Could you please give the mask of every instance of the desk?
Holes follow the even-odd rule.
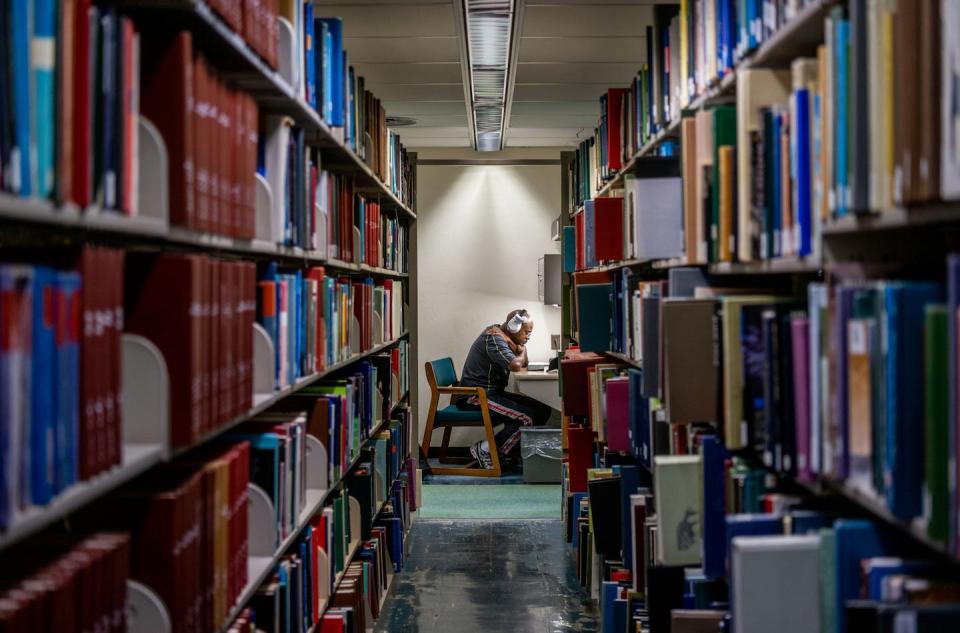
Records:
[[[512,372],[509,390],[528,395],[549,405],[557,410],[561,410],[561,399],[559,393],[558,372],[525,371]]]

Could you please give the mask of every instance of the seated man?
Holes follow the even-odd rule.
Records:
[[[524,369],[528,363],[527,354],[525,346],[533,331],[533,321],[528,312],[522,309],[511,311],[502,325],[491,325],[474,341],[465,360],[460,385],[485,387],[491,419],[494,425],[503,424],[503,429],[496,434],[495,439],[502,460],[517,462],[519,456],[520,426],[543,426],[551,416],[551,407],[525,395],[506,391],[510,373]],[[470,447],[471,455],[485,468],[491,468],[492,462],[488,440],[481,440]],[[462,410],[479,410],[478,396],[462,396],[456,400],[456,406]]]

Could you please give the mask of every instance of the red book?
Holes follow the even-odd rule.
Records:
[[[248,95],[244,95],[246,103],[247,131],[246,142],[247,146],[246,153],[247,160],[244,177],[246,183],[247,197],[246,201],[247,211],[247,237],[252,239],[256,232],[256,177],[258,142],[258,126],[259,114],[258,107],[254,99]]]
[[[122,196],[120,206],[125,215],[133,215],[136,211],[137,202],[136,198],[138,135],[138,110],[139,48],[139,37],[136,33],[132,19],[124,17],[121,22],[124,58],[122,66],[123,72],[122,85],[123,127],[122,160],[124,180],[121,186]]]
[[[619,170],[623,167],[622,156],[621,128],[622,112],[622,102],[625,89],[619,88],[612,88],[608,90],[607,107],[607,124],[606,128],[607,134],[607,165],[612,170]]]
[[[577,270],[581,270],[586,267],[585,252],[585,213],[581,211],[574,216],[574,223],[576,242],[576,259],[575,266]]]
[[[136,278],[130,286],[139,290],[130,300],[127,330],[132,333],[143,335],[152,341],[164,355],[170,379],[170,402],[171,442],[174,447],[188,447],[202,432],[204,417],[203,371],[205,367],[204,354],[204,307],[203,258],[195,255],[162,254],[152,262],[141,262],[142,267],[134,273]]]
[[[313,267],[308,271],[307,278],[316,281],[317,285],[318,299],[318,304],[316,329],[317,333],[316,339],[315,356],[316,360],[314,369],[318,372],[323,371],[325,367],[326,351],[326,338],[325,334],[326,330],[325,319],[323,313],[322,296],[325,274],[325,269],[322,267]]]
[[[571,426],[567,430],[567,434],[569,485],[569,492],[587,492],[587,470],[593,466],[593,452],[594,432],[588,428]]]
[[[589,369],[603,360],[603,356],[590,352],[585,353],[568,351],[561,362],[562,382],[563,386],[562,393],[563,413],[568,416],[587,416],[589,412],[588,404],[589,394],[587,378]]]
[[[194,182],[194,117],[191,109],[194,99],[192,36],[188,31],[182,31],[167,39],[143,40],[141,87],[141,114],[157,127],[164,139],[169,159],[169,198],[170,220],[173,224],[195,228],[196,216]],[[85,138],[76,144],[75,151],[84,153],[88,162],[91,153],[88,129]],[[85,99],[78,90],[76,97],[79,105],[89,102],[89,91]],[[90,166],[81,167],[74,174],[89,173]],[[87,129],[89,126],[79,125],[75,129]],[[75,178],[75,184],[87,179]],[[84,49],[89,45],[86,38],[83,43]],[[85,51],[79,59],[87,59]],[[82,38],[78,36],[78,47]],[[89,107],[80,105],[81,109]]]
[[[70,4],[74,5],[73,26],[73,72],[70,77],[73,87],[72,101],[74,116],[74,122],[72,126],[72,174],[70,196],[71,200],[82,208],[90,205],[92,194],[92,152],[91,139],[92,129],[91,94],[92,88],[90,80],[90,25],[88,16],[91,8],[91,0],[76,0],[72,3],[64,3],[65,6]]]
[[[114,408],[113,420],[114,428],[111,466],[120,464],[123,459],[123,391],[122,336],[124,325],[124,307],[123,300],[125,251],[112,249],[107,251],[112,261],[110,270],[113,278],[111,307],[114,312],[112,334],[110,344],[110,363],[112,370],[112,384]]]
[[[220,365],[221,369],[220,396],[220,421],[225,422],[237,414],[236,396],[238,391],[236,384],[238,359],[238,315],[235,309],[237,302],[235,297],[239,291],[239,264],[235,262],[221,262],[221,285],[220,290],[221,324],[221,346]]]
[[[193,115],[193,122],[195,133],[195,155],[194,166],[195,172],[194,183],[196,206],[195,229],[203,231],[212,230],[211,217],[211,178],[210,169],[213,158],[214,144],[212,125],[210,94],[210,69],[203,57],[196,50],[193,55],[194,102]]]
[[[595,209],[595,252],[598,260],[618,261],[623,259],[623,198],[598,198],[594,199]]]

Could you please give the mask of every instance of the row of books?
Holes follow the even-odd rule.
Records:
[[[129,535],[115,532],[98,532],[83,536],[52,537],[32,544],[28,549],[4,557],[4,587],[0,594],[0,631],[35,631],[39,633],[74,630],[127,630],[127,580],[131,562],[131,543]]]
[[[295,13],[298,5],[303,10],[291,20],[303,51],[294,70],[295,82],[302,97],[331,127],[340,140],[358,155],[401,201],[407,204],[411,201],[410,167],[406,152],[400,143],[398,135],[387,127],[386,111],[379,99],[366,89],[364,78],[358,74],[350,63],[348,53],[344,47],[343,19],[335,17],[319,17],[313,4],[293,2],[292,6]]]
[[[415,484],[415,463],[409,456],[411,426],[407,409],[400,409],[385,429],[370,438],[363,448],[364,458],[345,476],[344,485],[308,523],[287,556],[283,557],[270,577],[257,591],[252,601],[252,618],[259,630],[274,632],[309,631],[314,628],[362,633],[379,615],[379,608],[393,574],[401,570],[403,565],[404,535],[410,523],[410,511],[416,509]],[[351,500],[357,501],[360,517],[353,515]]]
[[[129,255],[126,270],[125,302],[127,307],[124,331],[144,336],[160,349],[166,362],[170,384],[171,447],[187,447],[251,407],[253,393],[253,340],[251,335],[255,314],[255,267],[252,263],[220,260],[202,255],[169,253],[160,255]]]
[[[275,369],[275,383],[277,390],[294,383],[298,378],[322,371],[328,366],[347,360],[353,355],[370,350],[376,345],[395,340],[403,333],[404,314],[403,301],[403,282],[386,278],[379,286],[372,278],[356,280],[346,277],[328,275],[323,267],[313,267],[305,273],[301,270],[281,270],[275,263],[263,266],[257,288],[257,320],[266,331],[274,345]]]
[[[211,9],[219,15],[227,25],[243,38],[247,45],[272,68],[277,68],[279,39],[278,20],[281,5],[279,0],[210,0],[208,3]],[[285,9],[291,5],[283,3]]]
[[[825,42],[814,57],[795,58],[790,70],[742,68],[736,71],[736,104],[709,107],[681,120],[684,193],[683,227],[689,241],[685,251],[688,262],[739,261],[818,254],[821,224],[845,215],[957,197],[958,151],[949,134],[960,120],[952,105],[951,86],[960,72],[951,53],[960,45],[952,27],[960,18],[951,7],[935,2],[870,3],[858,1],[832,8],[824,24]],[[634,117],[635,104],[648,103],[656,114],[656,99],[635,99],[636,91],[611,88],[602,98],[596,157],[578,151],[575,171],[580,177],[578,205],[594,196],[598,186],[614,175],[657,130],[631,144],[638,121],[646,121],[644,111]],[[763,8],[774,21],[760,19],[741,3],[728,2],[738,21],[747,10],[746,24],[764,22],[749,32],[748,50],[779,24],[778,16],[789,20],[795,11]],[[673,97],[665,121],[681,121],[680,105],[689,100]],[[672,20],[699,19],[695,1]],[[665,5],[655,9],[660,13],[678,10]],[[921,58],[922,70],[912,62]]]
[[[0,17],[0,69],[0,189],[21,196],[51,197],[83,207],[92,204],[132,215],[137,207],[137,123],[140,105],[140,38],[132,20],[109,7],[93,6],[89,1],[76,4],[27,1],[4,3]]]
[[[122,458],[121,335],[124,326],[123,281],[123,252],[105,248],[87,247],[65,254],[57,266],[14,264],[0,265],[0,330],[3,334],[0,361],[3,377],[0,388],[5,404],[0,413],[0,449],[4,466],[0,471],[0,526],[6,527],[33,506],[43,506],[77,482],[88,479],[120,463]]]

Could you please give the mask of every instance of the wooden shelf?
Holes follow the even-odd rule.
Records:
[[[145,218],[92,208],[82,211],[73,205],[59,206],[51,201],[20,197],[0,192],[0,223],[16,224],[21,230],[42,229],[47,236],[51,229],[62,231],[64,235],[76,233],[85,240],[90,231],[115,240],[122,239],[125,244],[142,247],[177,247],[205,253],[275,259],[293,264],[324,265],[346,271],[401,278],[408,277],[407,273],[361,264],[353,264],[323,257],[320,253],[300,248],[280,245],[260,240],[245,240],[211,233],[199,232],[177,226],[167,226]]]
[[[642,362],[627,355],[622,353],[610,351],[603,352],[605,355],[616,359],[634,367],[638,368],[642,368]]]
[[[931,226],[935,225],[960,223],[960,201],[948,201],[907,207],[899,207],[867,214],[850,214],[826,223],[823,228],[824,237],[855,234],[868,232]]]
[[[724,262],[709,264],[708,271],[712,274],[789,274],[807,273],[814,274],[822,272],[823,266],[819,260],[790,257],[766,260],[760,260],[752,262]]]

